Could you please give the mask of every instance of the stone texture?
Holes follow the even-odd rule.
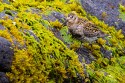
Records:
[[[84,58],[86,64],[90,64],[91,62],[96,60],[96,58],[91,54],[89,50],[84,47],[79,47],[81,48],[78,48],[76,52],[79,56],[77,57],[79,57],[79,61],[82,62]]]
[[[4,19],[4,17],[8,16],[8,18],[12,19],[12,20],[16,17],[17,13],[16,11],[10,10],[5,10],[1,12],[0,13],[0,19]]]
[[[9,0],[2,0],[2,3],[10,4]]]
[[[107,50],[104,48],[102,46],[100,50],[104,57],[105,58],[111,59],[113,56],[112,55],[112,51]]]
[[[110,26],[115,26],[117,30],[118,29],[122,29],[124,34],[125,34],[125,22],[122,21],[119,17],[119,10],[118,12],[120,0],[80,0],[82,6],[86,11],[92,15],[96,16],[97,18],[104,21],[104,22]]]
[[[66,17],[61,13],[54,11],[49,15],[47,16],[48,15],[44,15],[41,17],[45,20],[50,21],[56,21],[57,20],[64,25],[66,25]],[[59,30],[55,28],[52,28],[50,25],[49,28],[50,26],[49,30],[51,30],[56,37],[62,41],[67,45],[64,41]],[[44,23],[43,24],[44,26]],[[46,25],[45,24],[45,26],[46,26]]]
[[[4,38],[0,37],[0,71],[7,72],[11,70],[12,59],[14,54],[14,51],[13,51],[11,43]]]
[[[50,15],[46,16],[44,15],[42,16],[44,20],[53,21],[54,21],[58,20],[59,22],[64,24],[65,25],[66,25],[65,21],[66,23],[66,17],[62,14],[59,12],[53,11]]]
[[[0,83],[10,83],[9,80],[9,79],[4,72],[0,72]]]
[[[5,30],[5,27],[0,24],[0,30]]]
[[[125,6],[125,0],[120,0],[120,3]]]

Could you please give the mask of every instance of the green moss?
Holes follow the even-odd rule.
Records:
[[[68,28],[67,27],[63,27],[60,31],[62,37],[65,43],[66,41],[67,44],[71,44],[73,42],[72,35],[70,34],[68,34]]]
[[[119,6],[119,10],[120,14],[119,16],[124,22],[125,20],[125,7],[124,6],[120,4]]]

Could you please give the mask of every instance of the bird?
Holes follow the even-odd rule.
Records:
[[[75,35],[79,35],[77,36],[81,37],[81,39],[85,40],[91,43],[98,39],[100,37],[104,37],[107,35],[98,28],[97,27],[95,24],[90,21],[87,20],[79,17],[73,12],[72,12],[70,13],[69,13],[66,19],[66,23],[67,21],[66,25],[67,25],[69,30],[71,34]]]

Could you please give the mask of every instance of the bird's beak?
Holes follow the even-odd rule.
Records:
[[[67,22],[70,18],[68,17],[66,18]]]
[[[68,21],[67,18],[63,23],[64,26],[66,26]]]

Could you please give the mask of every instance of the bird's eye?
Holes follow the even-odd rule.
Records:
[[[73,18],[72,14],[70,17],[71,18]]]

